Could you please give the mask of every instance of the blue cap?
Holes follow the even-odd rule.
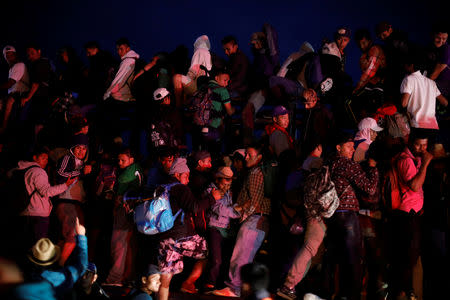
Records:
[[[282,115],[288,114],[288,110],[283,106],[276,106],[273,111],[273,112],[272,116],[275,117]]]

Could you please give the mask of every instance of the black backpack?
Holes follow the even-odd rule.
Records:
[[[26,172],[33,168],[40,167],[38,166],[34,165],[24,169],[17,169],[12,172],[12,175],[8,182],[8,185],[6,191],[6,195],[8,210],[11,214],[18,215],[26,209],[30,203],[31,198],[37,191],[35,188],[31,194],[29,194],[26,188],[25,180],[25,176]]]

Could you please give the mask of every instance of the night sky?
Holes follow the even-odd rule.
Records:
[[[123,36],[128,37],[132,44],[132,48],[148,61],[158,51],[172,51],[178,44],[184,44],[192,51],[192,45],[196,37],[206,33],[211,41],[213,51],[224,57],[220,41],[226,35],[231,34],[236,36],[241,48],[251,59],[248,42],[252,32],[260,31],[264,22],[270,22],[278,32],[281,62],[292,52],[296,51],[304,41],[308,41],[317,49],[325,37],[332,38],[334,32],[339,25],[348,26],[353,31],[364,26],[373,32],[376,23],[383,20],[391,22],[394,27],[408,32],[411,40],[424,45],[430,42],[430,28],[434,22],[443,18],[446,11],[443,8],[444,1],[413,1],[382,0],[378,1],[282,1],[207,1],[203,0],[191,1],[97,1],[93,0],[65,1],[17,1],[11,0],[2,2],[1,15],[1,29],[0,46],[11,44],[17,47],[23,58],[25,44],[32,41],[39,43],[43,49],[44,56],[55,59],[57,49],[65,45],[72,45],[83,59],[85,58],[82,46],[86,41],[97,40],[103,48],[115,52],[115,40]],[[358,62],[360,53],[353,40],[347,48],[347,70],[356,81],[360,74]],[[2,60],[3,69],[6,63]]]

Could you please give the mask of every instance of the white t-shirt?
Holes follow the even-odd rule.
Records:
[[[407,106],[407,110],[411,117],[411,126],[416,128],[439,129],[439,127],[435,116],[436,106],[436,98],[441,94],[434,81],[422,75],[419,70],[403,78],[403,80],[400,89],[401,94],[407,93],[411,95]]]
[[[28,72],[26,67],[24,63],[20,62],[19,62],[15,64],[9,69],[9,78],[15,80],[15,84],[10,88],[8,90],[8,94],[15,92],[24,93],[22,92],[27,92],[29,89],[29,85],[30,85]]]

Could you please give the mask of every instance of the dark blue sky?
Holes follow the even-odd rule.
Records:
[[[82,45],[89,40],[98,40],[103,48],[114,51],[114,42],[118,37],[127,36],[133,44],[133,48],[145,59],[149,60],[156,51],[172,51],[178,44],[185,44],[191,50],[195,37],[206,33],[210,38],[213,51],[223,56],[220,41],[223,36],[230,34],[237,36],[241,48],[250,56],[248,41],[251,33],[260,30],[264,22],[270,22],[278,32],[282,62],[292,52],[297,50],[303,41],[309,41],[316,49],[320,44],[323,37],[331,37],[335,29],[340,25],[346,25],[354,32],[357,28],[366,27],[372,31],[376,23],[383,20],[388,20],[397,28],[408,32],[413,41],[423,44],[429,43],[430,38],[429,33],[432,23],[444,17],[444,1],[426,1],[422,0],[400,1],[393,0],[367,1],[286,1],[282,0],[262,1],[249,0],[235,1],[207,1],[203,0],[189,1],[174,0],[162,1],[145,0],[135,1],[97,1],[93,0],[63,1],[34,1],[12,0],[2,5],[0,46],[10,43],[18,47],[19,51],[23,51],[23,46],[30,41],[36,41],[42,46],[45,56],[54,59],[57,49],[64,45],[72,45],[82,56]],[[355,80],[360,76],[358,62],[360,54],[353,40],[348,48],[347,70]]]

